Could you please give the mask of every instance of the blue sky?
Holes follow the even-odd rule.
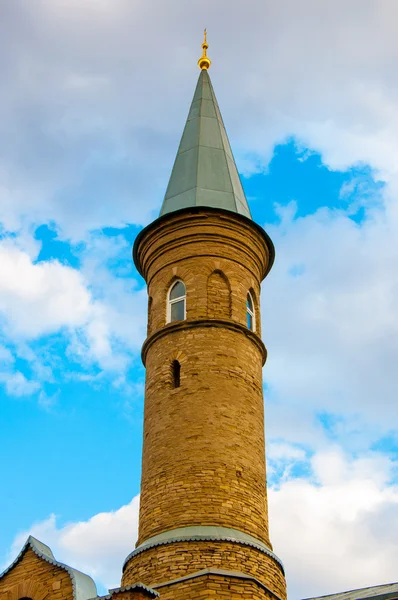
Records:
[[[197,20],[198,3],[169,2],[167,12],[159,1],[150,8],[139,0],[134,5],[124,0],[82,0],[68,4],[39,0],[34,8],[10,0],[2,4],[1,71],[5,93],[0,106],[0,422],[4,491],[0,496],[0,564],[6,566],[30,532],[51,546],[57,558],[93,575],[100,591],[119,584],[121,563],[135,543],[139,491],[144,372],[139,355],[146,329],[146,290],[131,261],[131,248],[138,231],[157,216],[195,86],[202,25]],[[211,76],[254,219],[266,228],[276,245],[276,262],[262,289],[263,337],[269,352],[264,378],[271,533],[274,548],[286,564],[290,595],[295,598],[396,581],[398,494],[397,470],[398,422],[396,369],[398,289],[397,232],[398,84],[387,67],[398,59],[398,46],[393,28],[396,8],[376,2],[325,5],[305,0],[300,10],[292,0],[277,3],[253,0],[250,12],[239,4],[222,0],[216,7],[208,2]],[[174,59],[162,64],[164,53],[172,42]]]

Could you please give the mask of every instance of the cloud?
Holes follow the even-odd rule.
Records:
[[[276,552],[283,560],[287,571],[290,598],[300,598],[393,581],[395,577],[398,552],[393,524],[398,519],[398,487],[390,484],[394,464],[380,454],[365,454],[353,459],[347,458],[338,448],[330,447],[310,458],[311,478],[286,478],[269,490],[271,538]],[[125,558],[134,547],[137,531],[139,500],[137,495],[130,503],[114,511],[96,514],[86,521],[59,525],[54,515],[16,536],[7,560],[8,564],[18,552],[29,534],[50,545],[56,557],[66,563],[92,575],[100,585],[107,588],[120,586],[121,567]],[[288,452],[292,461],[303,456]],[[286,457],[286,449],[281,453]]]
[[[55,380],[54,371],[63,371],[60,377],[69,376],[74,369],[90,371],[94,365],[98,369],[114,373],[120,384],[121,378],[136,357],[135,352],[144,338],[145,324],[145,291],[137,289],[135,278],[123,276],[117,278],[117,269],[112,276],[106,261],[118,260],[120,252],[130,255],[126,244],[97,234],[81,252],[81,270],[72,268],[56,260],[38,261],[39,247],[26,238],[27,244],[22,244],[22,238],[7,237],[0,241],[0,318],[3,344],[0,349],[3,368],[0,373],[0,382],[5,385],[8,393],[15,396],[32,395],[41,389],[41,383]],[[27,362],[32,374],[16,371],[15,362],[17,358]],[[43,406],[54,394],[46,395],[42,389]],[[54,354],[54,346],[58,342],[58,349]],[[65,369],[65,357],[70,366]]]
[[[30,255],[19,248],[11,242],[0,242],[0,311],[6,318],[6,329],[15,336],[22,335],[27,338],[32,338],[52,332],[64,327],[80,327],[89,321],[93,310],[92,300],[81,274],[77,271],[54,260],[40,263],[33,263]]]
[[[398,550],[396,543],[396,532],[393,526],[398,517],[398,486],[390,484],[394,467],[384,456],[375,454],[363,455],[355,459],[349,459],[336,448],[330,448],[317,454],[311,459],[312,479],[301,478],[284,481],[280,486],[269,491],[271,541],[276,552],[283,560],[287,573],[289,597],[294,599],[331,593],[395,581]]]
[[[359,225],[344,212],[323,208],[304,218],[294,218],[294,203],[281,211],[281,224],[266,227],[278,250],[275,264],[263,287],[262,308],[264,317],[263,336],[269,351],[269,357],[264,372],[267,383],[267,407],[268,429],[271,437],[281,435],[301,443],[322,443],[320,417],[333,415],[338,418],[329,421],[328,433],[353,450],[375,441],[383,433],[396,428],[398,384],[396,378],[396,361],[398,330],[396,315],[398,311],[398,258],[395,251],[398,219],[392,212],[387,219],[384,211],[374,207],[368,211],[366,220]]]
[[[208,1],[199,8],[207,13],[213,80],[234,149],[246,172],[265,169],[276,142],[294,136],[305,147],[319,150],[325,163],[336,169],[365,161],[389,183],[382,199],[384,213],[373,214],[374,223],[358,229],[345,215],[320,212],[314,217],[293,222],[286,233],[282,227],[270,228],[278,249],[277,262],[264,289],[270,302],[266,301],[264,314],[275,314],[275,320],[265,330],[270,352],[266,375],[282,400],[299,390],[296,404],[312,395],[303,426],[315,437],[323,437],[317,423],[309,423],[323,393],[328,397],[327,408],[339,410],[351,393],[355,410],[365,392],[365,409],[370,413],[376,397],[389,406],[377,420],[396,413],[390,402],[396,392],[393,373],[395,289],[393,248],[397,221],[396,211],[398,136],[397,83],[392,76],[398,56],[398,43],[392,23],[396,22],[397,8],[392,2],[353,0],[349,5],[320,3],[315,0],[251,1],[250,8],[223,0],[216,5]],[[1,42],[7,49],[0,54],[4,89],[0,102],[0,220],[6,230],[24,231],[44,222],[54,223],[59,235],[85,241],[90,246],[81,273],[53,263],[34,265],[20,253],[8,258],[11,269],[18,257],[18,271],[36,277],[36,290],[40,274],[51,288],[47,299],[38,291],[37,302],[31,297],[35,318],[29,317],[21,288],[29,282],[15,281],[20,288],[2,295],[3,309],[10,332],[34,335],[67,327],[73,330],[68,352],[83,362],[93,356],[106,368],[125,367],[130,360],[126,348],[135,352],[143,336],[145,294],[133,289],[128,279],[111,277],[105,265],[94,259],[113,251],[93,234],[104,226],[121,226],[128,222],[143,224],[155,215],[163,194],[196,80],[195,67],[200,39],[196,17],[200,3],[126,1],[70,2],[39,0],[32,9],[19,0],[7,0],[2,4]],[[285,273],[276,275],[283,259],[293,268],[299,263],[296,252],[308,270],[294,281]],[[173,47],[173,58],[165,69],[164,50]],[[275,301],[284,298],[278,318]],[[14,277],[6,273],[8,287]],[[307,234],[313,246],[302,239]],[[38,305],[46,308],[38,315]]]
[[[17,397],[28,396],[33,394],[40,389],[40,384],[35,381],[29,381],[22,373],[17,371],[18,372],[0,372],[0,383],[4,384],[9,395]]]
[[[86,521],[58,525],[56,516],[52,515],[43,521],[35,524],[27,531],[22,532],[17,535],[7,558],[6,567],[15,557],[30,534],[50,546],[57,559],[90,575],[104,588],[119,587],[121,578],[121,569],[125,558],[134,549],[137,536],[139,501],[139,496],[135,496],[129,503],[114,511],[98,513]]]
[[[276,143],[294,135],[307,147],[320,151],[326,164],[340,169],[362,161],[375,167],[392,185],[396,178],[398,146],[398,85],[393,75],[398,56],[398,43],[392,23],[397,22],[396,4],[376,0],[324,3],[315,0],[251,1],[249,11],[245,5],[224,0],[218,3],[174,0],[167,3],[119,0],[95,2],[87,1],[65,3],[41,0],[29,9],[21,0],[7,0],[2,4],[1,61],[4,93],[0,102],[0,219],[9,230],[16,230],[23,224],[55,221],[63,234],[81,240],[89,230],[131,222],[142,224],[155,215],[162,199],[196,79],[195,66],[201,37],[196,17],[199,11],[207,14],[213,79],[235,152],[247,172],[265,168]]]
[[[0,66],[3,92],[0,101],[0,230],[18,232],[18,237],[0,242],[0,315],[3,333],[0,357],[6,366],[0,377],[10,395],[37,394],[43,406],[51,406],[58,393],[46,394],[37,384],[55,377],[54,355],[44,336],[60,336],[66,353],[71,378],[103,381],[93,366],[118,373],[113,386],[130,385],[123,374],[137,357],[145,326],[145,294],[130,273],[115,272],[115,264],[127,250],[121,235],[112,240],[99,233],[100,228],[131,223],[143,224],[157,214],[195,84],[195,64],[199,51],[198,12],[207,14],[213,82],[240,167],[248,174],[266,169],[275,144],[293,136],[304,147],[321,152],[324,163],[339,170],[363,162],[388,184],[377,202],[359,187],[354,193],[367,211],[361,226],[352,221],[353,205],[346,213],[325,209],[296,220],[294,204],[279,210],[281,224],[266,227],[277,247],[277,261],[263,288],[263,334],[270,353],[264,374],[268,384],[266,416],[270,455],[269,475],[280,486],[269,493],[274,546],[286,563],[293,598],[395,579],[397,554],[391,525],[397,518],[396,489],[389,484],[390,463],[377,457],[346,459],[337,451],[326,451],[331,439],[356,455],[395,428],[397,423],[396,382],[398,267],[395,251],[397,235],[398,83],[394,76],[398,55],[396,30],[398,8],[393,2],[374,0],[326,3],[309,0],[230,2],[152,2],[121,0],[38,0],[33,7],[20,0],[3,0],[0,24]],[[116,511],[95,516],[89,521],[61,526],[54,517],[32,527],[33,534],[51,544],[57,557],[90,572],[109,586],[118,585],[122,560],[133,547],[138,509],[134,502]],[[55,260],[38,261],[38,248],[29,232],[42,223],[52,223],[59,235],[85,244],[72,246],[81,263],[78,271]],[[14,364],[19,357],[30,362],[32,380]],[[24,542],[19,536],[14,551]],[[341,195],[353,193],[347,186]],[[33,344],[40,339],[45,349]]]

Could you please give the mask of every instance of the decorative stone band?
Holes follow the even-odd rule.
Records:
[[[123,571],[131,558],[146,550],[157,546],[162,545],[180,542],[195,541],[225,541],[253,547],[270,557],[280,566],[283,574],[285,574],[283,563],[265,544],[253,536],[235,529],[215,526],[193,526],[189,527],[179,528],[162,533],[147,539],[128,555],[123,566]]]
[[[154,586],[157,589],[168,586],[170,586],[189,580],[209,576],[236,579],[247,580],[256,584],[257,586],[262,588],[277,600],[281,600],[280,596],[277,595],[260,581],[254,577],[240,572],[209,568],[195,572],[183,577],[170,581],[158,584]]]
[[[173,322],[158,330],[146,339],[143,345],[141,355],[142,361],[145,366],[147,352],[150,345],[157,340],[170,332],[201,327],[218,327],[227,328],[231,330],[236,331],[246,336],[252,340],[258,348],[262,356],[263,365],[265,364],[267,357],[267,351],[265,346],[261,339],[257,334],[250,330],[245,326],[232,320],[216,319],[201,319],[199,320],[188,320]]]

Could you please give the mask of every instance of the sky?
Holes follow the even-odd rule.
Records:
[[[0,10],[0,453],[3,487],[0,496],[0,568],[8,566],[30,533],[51,546],[56,558],[94,576],[100,594],[120,583],[121,565],[137,540],[144,377],[139,351],[146,334],[146,289],[131,260],[131,247],[139,230],[157,217],[196,83],[203,27],[207,26],[212,80],[253,216],[268,232],[276,246],[276,261],[262,288],[262,333],[268,352],[264,382],[271,541],[286,567],[289,597],[295,599],[398,581],[398,402],[397,362],[398,344],[398,39],[396,35],[398,8],[396,0],[277,0],[190,0],[34,0],[2,0]]]

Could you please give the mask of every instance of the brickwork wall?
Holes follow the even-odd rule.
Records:
[[[260,295],[260,284],[268,265],[268,253],[265,243],[257,231],[248,224],[230,216],[210,214],[205,213],[201,215],[178,215],[155,228],[141,242],[139,252],[140,268],[148,284],[148,293],[152,300],[148,336],[166,325],[166,303],[167,293],[174,280],[182,278],[187,288],[187,319],[199,319],[208,317],[208,278],[217,270],[226,278],[231,289],[231,319],[246,326],[246,299],[247,293],[251,288],[258,299]],[[261,321],[258,317],[258,334],[261,335]]]
[[[266,493],[262,380],[262,367],[265,351],[259,336],[248,335],[246,324],[246,297],[250,288],[259,299],[261,278],[266,270],[268,257],[266,244],[255,228],[236,217],[204,212],[200,215],[176,216],[152,231],[141,241],[138,254],[142,272],[146,276],[150,298],[149,336],[144,347],[146,375],[143,464],[141,489],[139,543],[163,531],[187,525],[216,525],[238,528],[259,538],[269,545]],[[166,324],[168,290],[176,279],[181,279],[186,287],[186,330],[177,330],[174,323]],[[171,365],[174,359],[181,363],[181,386],[173,389],[171,378]],[[209,317],[226,319],[224,324],[214,322],[213,327]],[[239,326],[233,329],[228,327],[228,321]],[[258,332],[261,319],[257,313]]]
[[[221,577],[217,575],[208,574],[197,578],[161,588],[158,590],[161,594],[161,600],[195,600],[213,598],[228,600],[263,600],[267,599],[271,600],[275,600],[275,597],[252,581],[243,579],[231,578],[227,576]]]
[[[19,600],[19,598],[26,597],[36,600],[44,600],[47,596],[53,600],[72,600],[73,596],[73,592],[71,579],[68,573],[64,570],[58,567],[52,565],[41,559],[29,548],[19,563],[8,573],[4,577],[0,579],[0,600]]]
[[[147,377],[145,396],[145,412],[143,464],[140,505],[140,541],[174,528],[193,525],[215,525],[240,529],[269,544],[266,499],[263,405],[261,382],[262,361],[260,352],[244,332],[230,330],[222,326],[214,326],[172,331],[149,346],[146,359]],[[172,388],[170,366],[177,348],[183,348],[187,358],[181,360],[180,387]]]
[[[147,339],[143,347],[143,359],[146,369],[143,457],[138,545],[147,539],[162,532],[185,526],[210,525],[234,528],[255,536],[271,547],[268,531],[262,379],[262,366],[267,355],[261,339],[259,306],[260,284],[268,269],[269,253],[266,240],[253,224],[232,214],[205,210],[191,214],[183,213],[170,216],[153,225],[140,237],[135,249],[136,264],[146,279],[151,300]],[[172,580],[179,571],[192,572],[192,564],[201,563],[200,569],[214,566],[214,548],[208,555],[203,544],[189,543],[193,556],[184,551],[177,557],[167,556],[175,551],[175,545],[155,548],[153,556],[156,582],[162,579],[160,572],[164,566]],[[179,278],[186,286],[186,321],[167,323],[167,297],[170,286]],[[123,578],[123,586],[141,580],[149,585],[154,582],[140,576],[140,564],[144,572],[148,567],[145,551],[130,561]],[[224,565],[252,575],[262,568],[249,561],[250,549],[243,546],[233,549],[236,566]],[[253,296],[256,313],[256,333],[249,332],[246,326],[246,299],[249,289]],[[176,360],[181,364],[180,387],[173,387],[171,364]],[[284,579],[279,570],[277,587],[285,594]],[[273,576],[271,567],[264,575],[267,587]],[[261,561],[267,563],[267,557],[261,554]]]
[[[230,571],[239,571],[252,576],[264,583],[273,593],[282,598],[286,598],[286,590],[285,579],[280,565],[272,558],[252,547],[229,542],[200,542],[178,542],[149,549],[133,557],[127,564],[123,576],[122,585],[128,585],[136,581],[140,581],[151,587],[157,584],[173,580],[207,568],[223,569]],[[158,588],[162,599],[165,588]]]
[[[210,318],[224,318],[229,319],[231,316],[231,292],[228,280],[221,271],[215,271],[208,277],[207,288],[207,292],[208,296],[207,301],[207,316]]]

